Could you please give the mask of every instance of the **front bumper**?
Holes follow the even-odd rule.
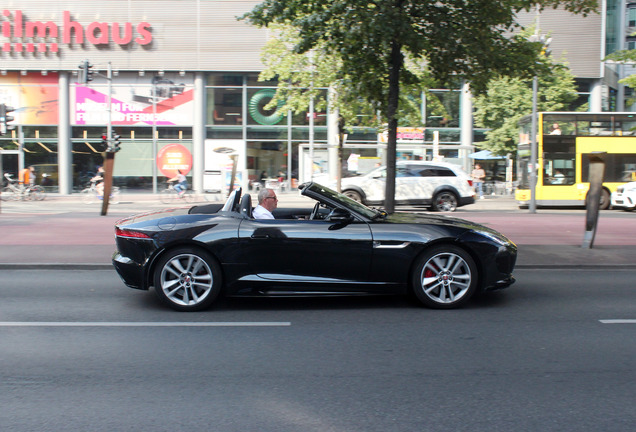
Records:
[[[617,193],[615,192],[611,197],[611,207],[617,207],[630,209],[634,209],[636,206],[636,197],[633,197],[626,194]]]

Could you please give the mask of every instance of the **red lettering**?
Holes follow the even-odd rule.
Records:
[[[4,23],[3,21],[2,28],[3,36],[8,38],[11,37],[11,24],[9,21],[5,21]],[[10,11],[5,9],[4,11],[3,9],[3,15],[8,18],[11,14]]]
[[[123,45],[129,44],[132,40],[132,23],[125,23],[124,28],[124,35],[125,36],[121,37],[120,30],[120,24],[116,22],[112,24],[112,36],[113,40],[116,44]]]
[[[109,27],[107,23],[103,23],[93,22],[88,25],[86,32],[87,40],[91,43],[96,45],[109,43]]]
[[[151,27],[151,24],[147,22],[142,22],[137,25],[137,32],[140,36],[135,39],[135,42],[141,45],[146,45],[152,43],[152,35],[150,31]]]
[[[22,26],[23,27],[22,11],[16,11],[15,13],[14,26],[14,36],[20,38],[23,36]]]
[[[71,33],[74,29],[75,35],[75,43],[82,44],[84,39],[83,28],[81,24],[70,19],[70,11],[64,11],[63,14],[64,25],[63,32],[63,44],[71,44]]]
[[[34,22],[27,22],[25,25],[25,29],[26,37],[36,37],[36,33],[42,38],[46,38],[46,33],[48,28],[49,36],[56,38],[58,35],[58,28],[56,24],[50,21],[44,23],[38,21]]]
[[[1,46],[3,51],[12,50],[19,53],[25,50],[29,52],[37,51],[42,52],[48,47],[53,52],[58,52],[59,46],[55,41],[47,45],[44,40],[48,38],[61,40],[62,44],[83,44],[85,35],[87,41],[95,45],[108,45],[112,41],[119,45],[126,45],[132,42],[142,45],[149,45],[152,41],[152,25],[147,22],[142,22],[136,25],[136,36],[133,28],[133,24],[129,22],[124,23],[92,22],[85,27],[78,22],[73,20],[69,11],[63,11],[63,19],[62,28],[52,21],[24,21],[22,10],[12,11],[2,8],[2,21],[0,25],[0,31],[3,37],[19,39],[23,38],[40,39],[40,41],[30,40],[23,42],[6,42]]]

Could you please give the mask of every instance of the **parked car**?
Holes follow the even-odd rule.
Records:
[[[471,177],[457,165],[439,162],[419,161],[399,161],[396,165],[396,180],[395,205],[416,205],[429,206],[432,210],[448,212],[455,211],[457,207],[475,203],[475,193]],[[367,205],[383,205],[385,200],[386,174],[386,167],[379,167],[368,173],[361,176],[342,179],[341,190],[349,198]]]
[[[636,182],[630,182],[617,187],[616,191],[611,194],[611,204],[612,208],[621,208],[628,211],[632,211],[636,206]]]
[[[413,294],[422,304],[434,308],[452,308],[462,306],[477,292],[505,287],[515,282],[512,275],[517,253],[516,245],[501,234],[487,227],[464,220],[431,214],[396,213],[388,216],[386,212],[367,207],[317,183],[307,183],[299,186],[301,194],[316,201],[314,207],[274,209],[275,219],[257,220],[252,217],[252,200],[249,194],[242,196],[241,189],[233,190],[225,204],[212,204],[153,212],[129,217],[115,223],[117,252],[113,255],[113,265],[127,286],[143,290],[153,289],[167,306],[180,311],[201,310],[211,305],[218,296],[302,296],[380,294]]]

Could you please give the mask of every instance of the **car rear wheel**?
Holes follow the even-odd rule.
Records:
[[[458,201],[454,193],[448,191],[444,191],[436,194],[433,200],[433,208],[435,211],[446,212],[452,212],[456,210]]]
[[[427,307],[438,309],[449,309],[459,307],[469,300],[476,290],[478,277],[476,266],[474,261],[467,252],[460,248],[452,245],[444,245],[435,247],[420,257],[414,269],[412,276],[412,286],[413,292],[418,300]]]
[[[179,248],[169,252],[160,259],[155,268],[154,279],[155,290],[161,301],[173,309],[179,311],[196,311],[208,308],[219,295],[221,288],[221,274],[220,267],[210,255],[202,250],[187,248]]]
[[[343,193],[344,195],[357,202],[362,203],[362,198],[361,194],[356,191],[352,190],[345,190]]]

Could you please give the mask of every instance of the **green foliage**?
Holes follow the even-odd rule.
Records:
[[[316,111],[324,111],[329,103],[329,109],[338,111],[345,127],[366,126],[380,129],[384,127],[383,118],[377,115],[378,103],[361,96],[352,83],[354,79],[342,66],[342,61],[338,56],[328,52],[322,43],[318,43],[310,52],[300,53],[293,50],[294,46],[300,42],[297,30],[290,26],[274,24],[270,26],[272,36],[265,45],[262,54],[262,60],[265,67],[259,77],[260,81],[278,80],[277,94],[267,106],[268,110],[275,107],[282,111],[292,110],[296,114],[306,112],[312,97]],[[422,125],[421,115],[422,95],[432,83],[426,67],[415,59],[406,59],[405,68],[417,79],[409,83],[403,83],[400,96],[399,113],[400,123],[406,126]],[[436,115],[447,116],[447,112],[443,104],[433,95],[427,94],[428,103]],[[328,101],[324,89],[332,89]]]
[[[636,50],[621,50],[613,53],[606,57],[604,60],[608,60],[613,61],[619,63],[632,64],[636,63]],[[636,88],[636,74],[633,74],[620,80],[619,83],[623,84],[630,88]],[[635,103],[635,100],[632,98],[627,102],[631,104]]]
[[[484,91],[490,78],[502,75],[530,77],[542,70],[543,64],[536,64],[537,44],[529,42],[523,37],[509,37],[508,31],[516,30],[515,15],[518,11],[533,9],[537,4],[544,7],[562,6],[575,12],[588,13],[597,7],[596,0],[543,0],[537,1],[511,0],[466,2],[457,0],[447,0],[435,2],[412,0],[266,0],[242,18],[258,26],[268,26],[275,23],[290,25],[298,31],[298,38],[292,49],[301,54],[322,45],[323,50],[340,58],[342,67],[353,79],[350,84],[359,95],[378,105],[385,113],[388,103],[388,85],[392,67],[403,65],[404,54],[398,57],[399,65],[391,55],[395,44],[402,53],[409,53],[415,59],[425,60],[434,79],[443,85],[452,80],[467,78],[476,93]],[[401,72],[401,81],[407,85],[417,82],[418,77],[409,70]]]
[[[474,101],[474,118],[477,126],[491,129],[486,134],[486,141],[478,145],[482,148],[487,149],[498,155],[504,155],[515,152],[518,143],[519,129],[518,122],[524,116],[532,113],[532,79],[500,77],[489,82],[486,93],[476,97]],[[561,65],[553,65],[548,73],[538,77],[537,111],[559,111],[566,110],[571,102],[577,98],[576,88],[573,75],[567,68]]]

